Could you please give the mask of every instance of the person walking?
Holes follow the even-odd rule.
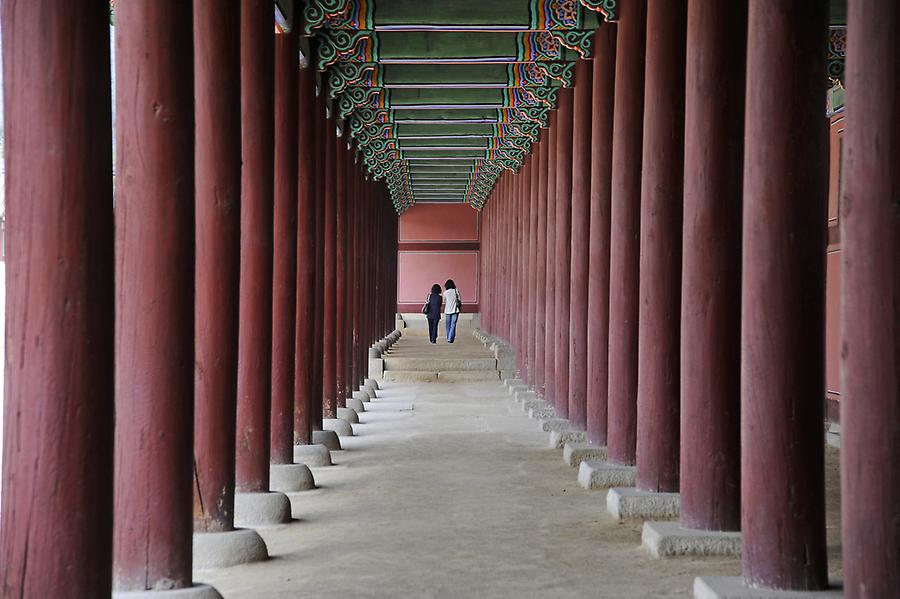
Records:
[[[443,295],[444,301],[444,313],[446,324],[447,339],[449,343],[453,343],[456,335],[456,327],[462,304],[460,295],[453,280],[449,278],[445,284],[445,290]]]
[[[441,315],[441,308],[442,298],[440,285],[435,283],[432,287],[431,291],[426,300],[423,310],[428,321],[429,337],[431,343],[435,344],[437,339],[438,329],[438,325]]]

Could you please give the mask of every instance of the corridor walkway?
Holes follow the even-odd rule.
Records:
[[[387,383],[354,427],[356,437],[341,439],[346,450],[332,453],[336,466],[314,470],[320,489],[291,496],[297,522],[285,527],[261,531],[273,557],[267,562],[196,574],[197,580],[213,583],[226,599],[296,597],[347,598],[365,597],[416,598],[575,597],[612,598],[689,597],[694,575],[738,575],[740,570],[737,560],[650,560],[640,546],[639,524],[616,524],[605,512],[604,494],[580,489],[573,470],[563,464],[560,452],[546,448],[548,437],[509,400],[500,381],[471,383]],[[490,357],[466,330],[451,347],[442,339],[432,347],[423,336],[403,336],[390,355],[458,357]]]

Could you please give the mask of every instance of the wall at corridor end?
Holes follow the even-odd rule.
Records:
[[[480,214],[467,204],[447,203],[418,203],[400,215],[398,231],[398,299],[397,312],[414,312],[420,310],[432,284],[437,283],[442,286],[447,279],[453,279],[459,290],[464,303],[463,312],[477,312],[479,298]]]

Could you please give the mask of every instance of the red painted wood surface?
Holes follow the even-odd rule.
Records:
[[[242,201],[241,210],[241,244],[236,468],[236,489],[240,492],[265,492],[269,486],[273,271],[274,136],[274,36],[270,5],[263,0],[243,0],[241,6]]]
[[[595,31],[592,82],[590,204],[587,358],[586,405],[587,434],[589,441],[599,446],[607,445],[609,300],[611,176],[612,166],[613,107],[615,83],[616,46],[616,25],[605,24]]]
[[[335,389],[336,407],[345,407],[346,401],[346,314],[347,292],[347,198],[348,158],[346,146],[347,141],[345,137],[336,138],[335,151],[335,300],[333,304],[334,316],[334,343],[331,349],[334,355]]]
[[[547,188],[546,243],[545,306],[544,322],[545,326],[544,383],[544,399],[556,406],[555,381],[555,302],[556,266],[555,255],[556,245],[555,240],[556,230],[555,226],[556,214],[556,177],[559,166],[557,159],[557,121],[557,112],[551,112],[548,122],[549,126],[547,131],[548,137]]]
[[[690,1],[688,19],[685,131],[685,159],[682,298],[681,369],[681,391],[680,518],[683,526],[696,529],[734,531],[740,528],[740,346],[741,232],[743,144],[744,120],[747,2]]]
[[[315,97],[314,169],[316,174],[315,179],[315,282],[314,313],[320,316],[311,320],[310,325],[313,331],[313,339],[311,359],[313,363],[313,405],[312,424],[313,430],[321,430],[322,425],[324,388],[323,384],[324,330],[324,252],[325,238],[324,234],[325,212],[325,183],[326,175],[325,168],[327,121],[325,117],[325,109],[324,94],[320,92]]]
[[[568,352],[569,372],[569,417],[571,422],[583,431],[587,424],[587,323],[592,317],[588,310],[590,205],[591,167],[592,72],[594,63],[580,60],[575,67],[575,82],[573,106],[571,237],[570,315]]]
[[[679,484],[679,404],[682,202],[683,204],[685,59],[687,0],[648,0],[645,85],[640,232],[640,305],[639,309],[638,424],[636,463],[636,486],[639,490],[657,492],[676,492]]]
[[[546,332],[546,252],[547,208],[548,144],[549,133],[546,129],[541,131],[539,140],[536,149],[538,160],[537,213],[535,238],[537,242],[536,246],[534,270],[536,274],[534,318],[535,323],[535,389],[542,397],[545,393],[546,376],[545,372],[546,346],[545,342]]]
[[[841,206],[841,227],[843,262],[843,390],[846,398],[841,400],[841,431],[843,511],[842,521],[844,596],[850,599],[900,596],[900,475],[897,465],[900,460],[900,209],[897,202],[900,197],[900,58],[900,9],[896,2],[880,1],[868,3],[854,2],[849,4],[849,43],[847,59],[847,104],[852,107],[846,136],[845,185]]]
[[[211,11],[202,7],[194,11],[195,137],[196,199],[194,341],[194,492],[193,515],[195,532],[216,532],[232,530],[234,517],[236,407],[238,351],[238,311],[240,263],[241,149],[240,34],[240,6],[238,0],[227,0]]]
[[[325,123],[324,140],[323,144],[324,150],[325,179],[324,184],[324,233],[323,242],[324,260],[323,301],[321,314],[323,323],[322,336],[322,362],[323,366],[322,379],[323,388],[322,395],[323,418],[336,418],[337,401],[335,351],[336,317],[334,308],[336,299],[336,267],[337,263],[336,246],[337,211],[336,188],[336,153],[337,140],[335,134],[335,122],[328,118]]]
[[[824,380],[824,315],[827,178],[827,122],[822,113],[822,94],[826,71],[821,52],[827,41],[827,5],[796,0],[780,2],[752,0],[749,8],[747,78],[746,115],[769,114],[766,130],[745,136],[742,285],[741,382],[743,576],[750,584],[783,589],[821,589],[827,586],[824,509],[824,453],[822,439]]]
[[[270,462],[276,464],[293,464],[294,383],[295,373],[294,351],[295,347],[297,274],[298,122],[298,48],[296,32],[275,34],[275,124],[273,256],[272,359],[272,391],[270,449]]]
[[[314,157],[315,149],[315,71],[310,67],[300,69],[298,77],[298,159],[296,304],[295,340],[294,353],[295,377],[293,382],[294,406],[293,443],[298,444],[310,444],[314,410],[315,371],[314,332],[313,321],[319,319],[315,311],[315,272],[316,266],[315,233],[316,207],[315,188],[317,176]]]
[[[0,515],[0,595],[7,597],[109,597],[112,577],[113,435],[113,235],[109,30],[106,4],[44,0],[27,2],[2,2],[5,101],[7,299],[3,469],[3,510]]]
[[[608,413],[608,459],[614,463],[630,465],[635,464],[637,407],[638,327],[640,204],[645,41],[646,33],[646,0],[634,0],[622,5],[618,21],[614,113],[611,221]]]
[[[116,416],[115,511],[113,589],[123,591],[191,586],[194,371],[194,89],[192,61],[192,4],[174,0],[145,0],[119,4],[116,13],[116,170],[116,349],[115,372]],[[57,438],[60,448],[70,451],[68,441]],[[87,535],[96,539],[96,530]]]
[[[571,240],[572,176],[573,90],[566,87],[559,92],[557,119],[557,136],[555,158],[557,162],[556,176],[555,217],[555,270],[554,277],[555,283],[554,364],[555,404],[559,415],[564,418],[569,417],[569,320]]]

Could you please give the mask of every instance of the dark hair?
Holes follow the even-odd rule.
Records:
[[[445,284],[445,288],[448,289],[456,289],[455,283],[452,279],[448,279]]]
[[[432,287],[431,289],[431,293],[436,294],[440,294],[441,292],[441,288],[439,284],[435,283]]]

